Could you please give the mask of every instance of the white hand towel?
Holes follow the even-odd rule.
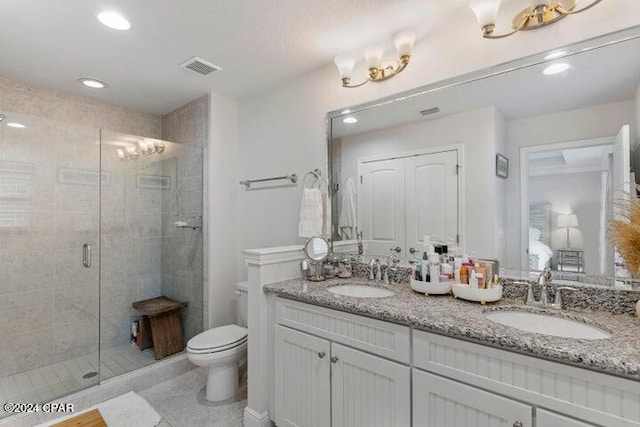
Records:
[[[323,230],[324,206],[320,189],[318,188],[304,188],[301,203],[298,228],[298,235],[301,237],[305,237],[322,236]]]
[[[343,239],[348,240],[355,238],[355,229],[357,225],[356,202],[356,192],[354,183],[352,178],[348,178],[343,185],[341,203],[341,210],[339,220],[340,233]]]

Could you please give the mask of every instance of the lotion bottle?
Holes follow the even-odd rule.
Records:
[[[430,284],[438,284],[440,280],[440,255],[435,252],[429,253],[429,266]]]

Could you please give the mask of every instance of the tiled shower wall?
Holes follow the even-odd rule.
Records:
[[[185,339],[189,339],[208,326],[207,313],[207,294],[203,285],[206,281],[206,265],[203,254],[207,252],[206,229],[206,220],[207,212],[203,210],[203,186],[206,195],[206,172],[204,168],[208,138],[209,96],[203,96],[162,117],[162,138],[187,146],[182,155],[178,156],[176,198],[170,212],[164,212],[162,219],[162,224],[165,235],[172,237],[162,240],[162,293],[171,298],[188,302],[189,306],[182,314]],[[173,223],[178,215],[184,218],[204,215],[205,228],[197,230],[174,228]]]
[[[22,176],[28,176],[31,193],[19,200],[0,197],[0,211],[4,218],[15,218],[17,222],[8,221],[0,229],[0,378],[70,358],[95,352],[98,348],[98,271],[84,269],[79,261],[81,241],[97,242],[99,192],[97,185],[80,185],[59,179],[60,168],[75,169],[97,173],[100,128],[157,138],[162,137],[162,125],[160,117],[39,88],[9,79],[0,79],[0,111],[33,118],[34,126],[23,131],[4,129],[0,139],[0,180],[7,170],[21,169]],[[106,287],[103,297],[107,306],[110,298],[119,298],[115,292],[109,293]],[[120,269],[120,265],[114,263],[104,271]],[[94,250],[94,260],[99,254]]]

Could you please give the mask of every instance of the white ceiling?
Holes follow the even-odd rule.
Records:
[[[459,112],[494,106],[501,112],[507,120],[511,120],[633,99],[640,82],[640,38],[588,52],[584,52],[555,62],[567,62],[572,66],[566,73],[549,76],[543,75],[542,70],[549,64],[543,64],[455,87],[352,114],[360,120],[355,124],[344,124],[340,118],[333,119],[332,136],[337,138],[418,121],[434,119]],[[439,106],[439,113],[425,117],[420,115],[419,111]]]
[[[212,92],[238,99],[281,83],[332,62],[334,56],[348,52],[360,52],[367,44],[388,43],[395,32],[411,28],[422,39],[445,22],[441,17],[464,10],[465,25],[475,25],[467,0],[223,0],[1,0],[0,5],[0,75],[79,95],[155,113],[166,113],[207,92]],[[224,70],[206,78],[180,68],[178,64],[195,55],[221,66]],[[131,21],[132,30],[121,32],[104,27],[94,16],[104,10],[119,11]],[[79,77],[92,77],[109,83],[108,90],[90,92],[76,82]],[[526,0],[511,0],[522,4]]]

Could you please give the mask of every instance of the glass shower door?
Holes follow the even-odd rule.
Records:
[[[98,274],[99,260],[99,198],[101,181],[108,183],[109,177],[100,174],[99,149],[99,130],[5,111],[0,126],[0,401],[20,403],[44,402],[95,384],[99,381],[99,318],[98,314],[99,290]],[[0,417],[10,415],[0,409]]]

